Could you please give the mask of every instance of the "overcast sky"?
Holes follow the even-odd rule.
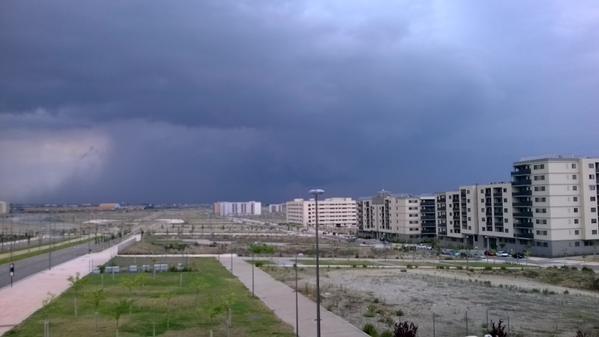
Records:
[[[168,202],[201,202],[254,199],[272,203],[295,197],[307,197],[309,187],[324,187],[327,196],[368,196],[383,188],[399,193],[424,193],[455,189],[459,185],[508,180],[512,162],[524,156],[551,154],[599,155],[599,4],[596,0],[558,1],[423,1],[285,0],[119,1],[50,1],[1,0],[0,8],[0,198],[15,202]]]

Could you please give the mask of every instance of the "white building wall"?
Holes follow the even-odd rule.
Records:
[[[355,227],[357,224],[357,202],[350,198],[329,198],[318,201],[319,221],[319,225],[333,227]],[[307,200],[301,199],[296,199],[286,203],[287,222],[301,224],[305,226],[315,226],[316,215],[315,208],[315,203],[314,199]]]
[[[213,208],[214,213],[221,216],[233,216],[256,215],[261,215],[261,202],[253,201],[249,201],[247,202],[218,202],[214,203]]]
[[[9,213],[9,211],[10,207],[8,203],[3,201],[0,201],[0,214],[5,214]]]

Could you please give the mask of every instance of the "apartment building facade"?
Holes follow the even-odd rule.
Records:
[[[325,226],[335,228],[350,228],[355,229],[357,222],[357,202],[351,198],[340,197],[342,198],[329,198],[318,201],[318,206],[319,226]],[[285,207],[286,211],[286,218],[288,223],[300,224],[307,227],[315,226],[316,218],[316,204],[314,199],[305,200],[303,199],[295,199],[286,203]]]
[[[599,211],[598,207],[599,191],[599,158],[577,158],[556,156],[558,157],[531,158],[514,163],[512,174],[514,205],[514,236],[518,245],[530,247],[533,254],[545,256],[556,256],[590,254],[596,253],[599,249]]]
[[[215,215],[224,216],[240,216],[257,215],[261,215],[261,202],[254,201],[240,202],[225,202],[221,201],[213,204],[213,211]]]
[[[440,239],[453,244],[463,246],[481,249],[486,249],[506,246],[513,235],[512,204],[512,188],[511,183],[501,182],[502,183],[481,184],[462,186],[456,191],[444,192],[436,194],[437,204],[436,212],[437,234]]]
[[[413,241],[434,237],[434,219],[431,227],[431,217],[434,218],[434,207],[435,199],[432,197],[421,198],[407,195],[395,196],[386,191],[380,191],[376,196],[358,201],[357,208],[359,236],[367,238],[375,238],[394,241]],[[421,209],[426,216],[426,227],[422,226],[423,222]]]

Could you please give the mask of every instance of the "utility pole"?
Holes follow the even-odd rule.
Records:
[[[319,232],[318,234],[319,227],[318,200],[318,196],[324,193],[324,190],[320,189],[314,189],[309,192],[314,196],[315,202],[315,227],[316,231],[315,235],[316,251],[316,281],[317,303],[317,337],[321,337],[321,314],[320,305],[321,301],[320,290],[319,267]]]
[[[295,270],[295,303],[296,333],[296,337],[299,337],[299,320],[298,299],[298,256],[296,253],[295,260],[294,268]]]

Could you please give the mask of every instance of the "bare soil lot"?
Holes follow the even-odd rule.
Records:
[[[406,271],[363,268],[328,269],[324,268],[321,281],[324,306],[361,328],[367,323],[372,323],[381,331],[389,328],[389,324],[395,320],[407,320],[415,322],[419,327],[419,336],[433,336],[433,312],[436,336],[461,337],[468,335],[480,335],[487,322],[487,313],[489,321],[508,320],[512,336],[575,336],[577,327],[590,331],[599,328],[599,315],[595,314],[599,303],[599,296],[595,293],[547,285],[537,281],[492,274],[473,276],[465,272],[410,269]],[[314,270],[306,268],[300,271],[300,291],[310,296],[314,295]],[[293,287],[293,269],[287,269],[265,266],[265,270]]]

